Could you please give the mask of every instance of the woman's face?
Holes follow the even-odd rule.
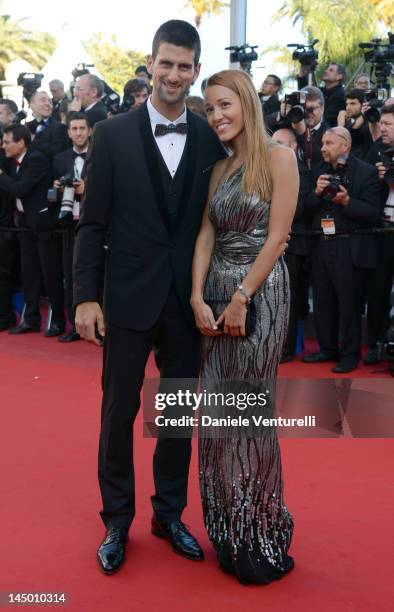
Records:
[[[238,95],[228,88],[220,85],[212,85],[205,90],[204,97],[208,123],[218,136],[222,143],[229,143],[237,138],[238,135],[244,131],[244,122],[240,99]]]

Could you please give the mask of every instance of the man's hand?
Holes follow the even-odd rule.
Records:
[[[80,99],[75,98],[69,103],[68,108],[68,112],[72,111],[76,111],[77,112],[81,111],[81,107],[82,107]]]
[[[378,171],[379,178],[382,182],[384,179],[384,177],[387,171],[387,169],[382,162],[379,162],[375,164]]]
[[[348,205],[350,198],[347,190],[341,185],[339,187],[340,191],[338,193],[332,200],[334,202],[344,207]]]
[[[59,180],[54,180],[53,184],[53,188],[59,189],[63,188],[61,186],[61,184]]]
[[[105,337],[105,327],[103,314],[100,305],[96,302],[83,302],[77,306],[75,318],[76,330],[81,337],[99,346],[101,345],[101,341],[96,336],[96,324],[99,335]]]
[[[75,194],[78,195],[82,195],[84,194],[85,186],[85,182],[81,179],[78,180],[73,182],[73,183],[75,190]]]
[[[337,119],[337,125],[343,127],[345,127],[346,117],[346,111],[344,110],[340,110],[342,111],[339,111]]]
[[[316,186],[315,191],[316,196],[320,196],[324,190],[329,184],[330,175],[323,174],[318,177]]]

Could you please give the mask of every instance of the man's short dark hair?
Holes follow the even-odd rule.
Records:
[[[312,86],[308,86],[303,88],[302,87],[301,91],[306,93],[306,100],[309,102],[319,102],[321,106],[324,106],[324,97],[322,92],[319,88]]]
[[[0,105],[2,105],[6,106],[9,113],[15,115],[18,111],[18,107],[16,103],[12,100],[5,98],[0,98]]]
[[[337,62],[331,62],[330,65],[334,65],[338,68],[337,69],[338,74],[342,76],[342,81],[344,81],[346,77],[346,68],[344,65],[336,63]]]
[[[346,100],[349,99],[357,99],[362,105],[365,101],[365,91],[360,89],[353,89],[346,94]]]
[[[271,78],[273,80],[274,84],[274,86],[278,87],[279,90],[282,84],[282,83],[281,79],[278,76],[273,74],[269,74],[268,76],[267,74],[267,78]]]
[[[383,106],[381,109],[381,115],[388,114],[393,114],[394,116],[394,104],[388,104],[390,105]]]
[[[201,53],[201,41],[197,29],[186,21],[180,20],[169,20],[159,27],[154,36],[152,46],[152,55],[154,59],[157,55],[161,43],[166,43],[192,50],[195,52],[194,59],[194,64],[197,65],[199,61]]]
[[[85,112],[78,111],[71,111],[67,114],[66,119],[66,125],[68,130],[70,127],[71,122],[75,120],[84,120],[89,128],[90,126],[88,116]]]
[[[89,73],[87,76],[88,76],[89,83],[91,88],[95,88],[97,92],[97,97],[100,98],[103,96],[104,92],[104,88],[103,81],[97,76]]]
[[[141,91],[146,88],[149,94],[149,88],[148,84],[144,80],[137,78],[128,81],[124,86],[124,96],[128,96],[132,95],[133,96]]]
[[[146,66],[145,65],[141,65],[137,67],[135,71],[135,74],[142,72],[144,72],[148,77],[149,75],[149,73]]]
[[[26,126],[19,124],[13,124],[3,129],[3,133],[6,134],[10,133],[14,142],[19,142],[20,140],[24,140],[25,146],[29,147],[31,140],[31,135],[29,130]]]

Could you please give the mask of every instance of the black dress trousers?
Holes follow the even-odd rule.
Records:
[[[197,378],[200,365],[200,350],[199,333],[188,321],[174,288],[171,288],[168,298],[156,324],[146,332],[120,328],[110,324],[107,326],[104,345],[102,418],[99,451],[99,481],[103,505],[101,516],[105,525],[129,527],[135,514],[135,492],[133,454],[133,424],[140,406],[140,394],[143,383],[146,363],[151,349],[155,347],[161,378]],[[179,519],[187,501],[187,490],[189,466],[191,454],[191,438],[158,438],[153,460],[155,492],[151,499],[155,515],[160,522],[164,522]]]
[[[390,322],[391,300],[391,293],[394,276],[394,238],[393,234],[383,235],[378,236],[378,262],[376,268],[369,273],[368,284],[368,299],[367,322],[368,343],[371,348],[375,347],[377,343],[385,341]]]
[[[355,363],[359,362],[361,351],[361,284],[362,274],[360,269],[355,268],[350,251],[350,237],[336,236],[325,240],[323,237],[316,239],[312,254],[312,280],[315,322],[317,337],[321,350],[328,354],[334,355],[338,354],[341,361]]]

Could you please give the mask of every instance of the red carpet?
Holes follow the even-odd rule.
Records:
[[[1,407],[1,462],[2,484],[0,566],[0,591],[39,592],[67,592],[69,599],[68,609],[78,612],[161,610],[165,612],[249,610],[320,612],[376,612],[392,610],[393,594],[392,562],[393,540],[393,439],[281,439],[285,475],[286,501],[295,518],[295,532],[291,551],[296,561],[296,569],[281,581],[266,587],[242,586],[218,569],[202,524],[197,481],[196,452],[192,466],[188,508],[184,518],[201,542],[206,553],[206,562],[198,564],[182,559],[149,533],[152,453],[154,441],[142,438],[141,419],[136,427],[137,516],[133,525],[126,564],[119,574],[109,577],[101,575],[96,566],[95,551],[103,535],[103,528],[98,515],[100,504],[96,474],[97,443],[100,417],[100,349],[82,342],[63,347],[57,342],[38,335],[13,338],[3,332],[0,337]],[[330,365],[310,366],[298,362],[281,366],[281,375],[288,377],[329,376]],[[354,376],[371,375],[372,368],[361,367]]]

